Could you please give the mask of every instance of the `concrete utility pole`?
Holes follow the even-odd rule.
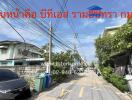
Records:
[[[76,61],[75,57],[76,51],[76,45],[77,33],[74,33],[74,37],[73,41],[74,51],[73,50],[74,56],[74,64]]]
[[[73,41],[74,47],[74,55],[76,52],[76,45],[77,33],[74,33],[74,43]]]
[[[50,22],[50,27],[49,32],[50,30],[49,35],[49,65],[47,67],[47,73],[51,73],[51,64],[52,52],[52,22]]]

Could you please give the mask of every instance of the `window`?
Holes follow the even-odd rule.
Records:
[[[0,63],[3,65],[7,65],[7,63],[8,62],[4,61]]]
[[[22,50],[20,49],[18,49],[18,54],[21,55],[22,54]]]
[[[35,53],[30,54],[33,56],[31,57],[37,58],[39,56]]]
[[[23,65],[23,62],[15,62],[15,65]]]

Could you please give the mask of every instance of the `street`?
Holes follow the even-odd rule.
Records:
[[[104,80],[103,80],[101,76],[99,77],[91,70],[88,71],[84,73],[82,73],[77,76],[71,77],[73,78],[69,81],[65,82],[50,89],[42,93],[41,93],[36,97],[31,98],[31,100],[45,100],[43,99],[50,100],[131,100],[127,95],[127,94],[122,93],[117,89],[115,87],[108,83]]]

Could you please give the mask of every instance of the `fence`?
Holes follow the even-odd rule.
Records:
[[[18,75],[23,76],[27,75],[31,76],[38,72],[45,72],[46,68],[45,66],[0,66],[0,69],[7,69],[12,70],[12,71],[17,73]]]
[[[34,86],[33,82],[34,84],[34,78],[35,74],[41,72],[45,72],[46,71],[46,67],[44,66],[0,66],[0,69],[7,69],[12,71],[18,74],[19,76],[23,76],[29,83],[32,88]]]

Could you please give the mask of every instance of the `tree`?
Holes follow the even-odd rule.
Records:
[[[98,57],[100,65],[101,64],[109,64],[111,61],[111,56],[114,55],[115,55],[123,51],[131,51],[132,49],[132,21],[130,21],[132,20],[128,21],[128,23],[119,28],[117,32],[113,35],[111,35],[109,34],[101,37],[101,36],[97,38],[95,43],[96,49],[96,56]]]
[[[45,44],[43,47],[42,45],[41,52],[41,53],[46,62],[48,62],[49,58],[49,43]],[[54,47],[53,43],[52,46],[53,47]],[[52,54],[53,55],[54,55],[53,51]],[[53,59],[53,58],[52,57],[52,59]]]
[[[95,68],[94,62],[93,61],[90,65],[91,68]]]
[[[99,61],[102,65],[103,64],[107,61],[110,60],[110,54],[112,49],[111,49],[113,45],[112,42],[113,36],[109,35],[107,35],[103,37],[98,37],[96,40],[95,44],[96,48],[96,55],[99,59]]]

